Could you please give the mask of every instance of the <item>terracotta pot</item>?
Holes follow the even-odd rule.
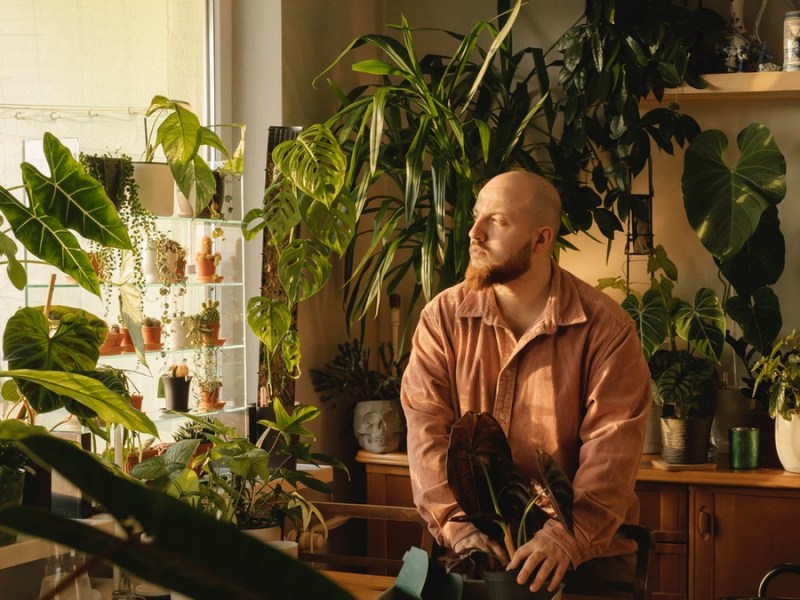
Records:
[[[213,260],[201,259],[196,259],[196,264],[195,264],[197,280],[199,282],[214,282],[216,267]]]
[[[225,405],[219,402],[219,395],[220,391],[218,387],[217,389],[210,391],[202,390],[200,393],[199,408],[201,412],[209,412],[218,409],[220,404]]]
[[[120,343],[121,351],[125,352],[134,350],[133,342],[128,329],[126,328],[121,328],[121,332],[122,338]]]
[[[120,349],[123,338],[123,334],[120,332],[116,332],[116,333],[109,331],[103,343],[100,348],[100,354],[113,354],[121,351]]]
[[[130,402],[131,406],[137,410],[142,411],[143,395],[139,394],[131,394],[130,398]]]
[[[162,326],[142,326],[142,334],[145,347],[150,346],[160,346],[161,344]]]
[[[215,345],[217,340],[219,339],[219,334],[220,324],[216,323],[208,326],[212,332],[203,335],[203,343],[206,345]]]

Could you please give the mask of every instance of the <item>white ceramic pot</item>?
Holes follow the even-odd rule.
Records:
[[[134,167],[134,178],[138,186],[139,202],[156,216],[172,216],[173,212],[175,184],[168,163],[147,163],[135,162]]]
[[[775,420],[775,440],[778,457],[784,469],[789,472],[800,473],[800,415],[796,414],[792,414],[791,422],[779,416]]]
[[[191,317],[187,316],[172,317],[170,324],[167,337],[165,342],[168,349],[175,350],[186,348],[190,346],[189,339],[189,332],[191,328]]]
[[[276,525],[276,526],[254,529],[242,529],[243,532],[265,543],[280,541],[282,536],[281,527]]]
[[[156,247],[156,242],[151,240],[146,242],[146,246],[143,250],[142,259],[142,269],[144,277],[146,283],[157,283],[159,278],[158,257]]]

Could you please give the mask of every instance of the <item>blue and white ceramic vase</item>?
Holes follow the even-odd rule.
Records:
[[[790,11],[785,14],[784,21],[784,54],[783,71],[796,71],[800,70],[800,11]]]
[[[730,6],[730,22],[724,44],[719,45],[717,49],[722,55],[725,66],[728,72],[752,72],[757,70],[759,61],[764,53],[764,49],[762,43],[744,27],[744,0],[729,0]]]

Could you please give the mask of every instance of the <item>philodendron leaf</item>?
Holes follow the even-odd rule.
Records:
[[[296,139],[283,142],[274,149],[272,155],[276,169],[288,178],[299,190],[327,206],[331,205],[342,189],[347,169],[347,159],[334,134],[324,125],[314,125],[302,132]]]
[[[112,391],[95,379],[81,374],[58,371],[23,369],[0,371],[0,377],[12,377],[17,381],[36,385],[45,388],[57,397],[69,397],[95,413],[99,418],[108,423],[117,423],[128,429],[145,433],[157,437],[159,433],[154,423],[143,413],[132,408],[124,397]]]
[[[208,205],[216,190],[216,180],[212,170],[201,156],[197,155],[186,163],[176,161],[169,163],[172,174],[181,192],[187,198],[194,198],[193,210],[195,215],[203,211]]]
[[[45,133],[43,142],[44,154],[51,171],[50,177],[46,177],[29,163],[22,163],[21,167],[23,180],[30,196],[33,213],[51,216],[83,237],[111,247],[132,250],[132,245],[126,228],[100,182],[88,175],[66,147],[53,134]]]
[[[786,246],[784,236],[780,229],[777,206],[771,206],[762,215],[757,228],[755,232],[737,254],[724,262],[716,261],[723,275],[731,284],[739,295],[745,298],[749,298],[753,291],[763,286],[771,285],[777,282],[785,268],[785,252]]]
[[[667,336],[669,324],[667,307],[662,294],[657,290],[650,290],[646,291],[640,302],[635,294],[630,294],[622,301],[622,306],[634,320],[641,342],[645,357],[648,361],[659,347]]]
[[[322,289],[330,274],[331,267],[328,257],[328,250],[315,240],[297,239],[290,243],[281,253],[278,267],[279,279],[291,303],[295,304],[312,296]]]
[[[724,344],[725,334],[725,316],[716,293],[709,288],[700,288],[696,293],[694,307],[682,300],[676,300],[671,310],[671,314],[677,334],[689,343],[690,347],[714,362],[718,362],[721,356]]]
[[[689,222],[703,244],[714,256],[723,261],[736,254],[755,231],[763,212],[783,199],[786,191],[785,176],[786,166],[784,158],[768,128],[759,124],[752,124],[739,133],[736,140],[741,155],[733,169],[725,164],[722,154],[728,144],[726,136],[719,130],[705,131],[696,137],[686,152],[682,182],[684,205]]]
[[[90,260],[79,244],[75,236],[55,218],[35,213],[31,208],[25,206],[6,190],[0,187],[0,208],[13,229],[16,238],[29,252],[73,277],[81,287],[100,297],[101,293],[98,279]]]
[[[263,297],[253,297],[247,303],[247,323],[256,336],[265,346],[266,352],[271,355],[275,350],[289,330],[292,320],[291,310],[287,304],[279,299],[270,299]]]
[[[32,428],[12,420],[0,422],[0,440],[12,439],[30,454],[51,467],[97,502],[122,525],[122,539],[50,512],[27,507],[0,508],[0,524],[28,534],[57,542],[91,555],[101,555],[130,572],[152,582],[195,598],[235,598],[243,600],[298,600],[306,598],[324,598],[334,600],[352,600],[351,596],[310,567],[275,550],[239,530],[232,524],[219,521],[184,503],[152,489],[111,469],[93,455],[78,448],[71,442],[53,437],[40,428]],[[130,522],[138,523],[148,536],[148,541],[130,531]],[[226,548],[214,561],[207,561],[208,547]],[[264,580],[272,582],[265,587]]]
[[[540,448],[537,451],[537,465],[539,473],[539,481],[546,491],[552,508],[555,512],[558,520],[569,532],[573,532],[573,519],[572,512],[574,492],[571,480],[552,456]]]
[[[751,296],[752,304],[739,296],[732,296],[725,302],[725,310],[734,321],[740,326],[744,340],[762,354],[768,354],[770,349],[782,326],[782,320],[779,300],[776,294],[768,287],[756,289]]]

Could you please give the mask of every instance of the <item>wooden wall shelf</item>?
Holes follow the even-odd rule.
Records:
[[[705,89],[696,89],[686,85],[665,91],[662,103],[675,101],[680,104],[689,102],[739,99],[740,100],[753,100],[800,99],[800,71],[784,72],[737,73],[711,74],[702,76],[710,86]],[[656,100],[651,97],[641,103],[648,106],[657,104]]]

